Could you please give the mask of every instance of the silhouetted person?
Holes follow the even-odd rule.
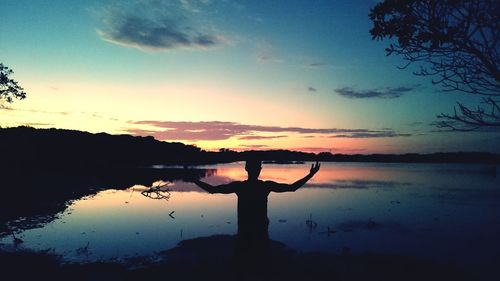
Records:
[[[217,193],[228,194],[235,193],[238,198],[237,212],[238,216],[238,230],[236,250],[236,258],[239,265],[243,263],[247,266],[258,264],[265,264],[270,255],[269,250],[268,227],[269,221],[267,215],[267,199],[270,192],[284,192],[295,191],[301,187],[319,171],[320,163],[312,164],[309,174],[292,184],[285,184],[272,181],[263,181],[258,179],[262,168],[260,160],[246,160],[245,170],[248,172],[248,179],[244,181],[237,181],[226,184],[214,186],[198,180],[192,181],[198,186],[210,193]]]

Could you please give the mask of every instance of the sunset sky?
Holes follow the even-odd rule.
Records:
[[[106,1],[100,0],[59,0],[43,1],[21,0],[0,0],[2,23],[0,27],[0,61],[15,71],[13,76],[27,92],[27,98],[0,110],[0,127],[27,125],[39,128],[60,128],[117,134],[151,135],[160,140],[185,142],[209,150],[228,148],[237,150],[258,149],[289,149],[315,152],[350,153],[392,153],[452,151],[481,151],[500,152],[500,135],[496,132],[441,132],[434,124],[439,113],[451,113],[457,101],[472,105],[478,101],[465,95],[444,93],[427,78],[412,75],[417,66],[405,70],[397,69],[405,63],[397,57],[387,57],[384,49],[389,43],[373,41],[369,33],[371,26],[368,14],[377,1],[293,1],[165,0]]]

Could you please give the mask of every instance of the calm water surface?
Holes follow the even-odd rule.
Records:
[[[270,193],[268,205],[270,239],[278,241],[297,251],[326,251],[339,253],[347,246],[352,253],[394,254],[422,258],[444,263],[483,266],[500,264],[500,180],[497,167],[485,165],[347,163],[324,163],[317,175],[298,191],[287,193]],[[75,201],[56,219],[42,227],[23,231],[18,236],[24,240],[22,247],[37,250],[50,250],[70,261],[121,260],[137,256],[153,256],[157,253],[174,247],[182,240],[219,234],[235,234],[237,230],[236,195],[208,194],[193,184],[179,181],[175,182],[158,182],[153,185],[169,192],[143,193],[151,188],[137,185],[125,190],[110,189]],[[264,164],[260,179],[291,183],[307,174],[310,167],[308,163],[296,165]],[[247,179],[243,162],[211,166],[217,172],[203,179],[207,183],[218,184]],[[12,237],[4,237],[0,242],[6,248],[12,244]]]

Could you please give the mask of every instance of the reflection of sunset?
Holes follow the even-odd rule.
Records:
[[[203,206],[207,199],[216,202],[220,208],[231,208],[234,204],[234,200],[231,196],[211,195],[204,192],[171,192],[171,200],[155,200],[144,196],[137,190],[138,186],[133,189],[123,190],[109,190],[101,192],[96,195],[85,200],[80,200],[74,203],[72,207],[84,211],[86,215],[106,213],[107,215],[119,212],[130,212],[131,209],[143,214],[160,212],[165,209],[172,209],[186,211]]]
[[[337,180],[352,180],[357,179],[385,181],[394,179],[396,172],[392,169],[376,168],[363,165],[350,164],[346,165],[341,163],[337,164],[327,163],[323,163],[320,170],[310,181],[318,184],[325,183],[330,183]],[[262,180],[271,180],[286,183],[292,183],[308,174],[311,166],[310,162],[309,164],[277,165],[263,164],[261,173],[259,178]],[[224,166],[217,169],[217,177],[227,178],[231,180],[239,181],[247,179],[247,174],[244,168],[244,164],[240,167],[236,166]]]
[[[218,168],[217,171],[217,176],[222,177],[226,177],[230,179],[235,181],[239,181],[246,180],[247,178],[247,173],[244,168],[244,166],[240,166],[242,167],[226,167]]]
[[[155,200],[141,196],[141,191],[147,190],[152,187],[136,185],[126,190],[109,190],[101,192],[86,200],[77,201],[78,208],[84,210],[90,214],[108,211],[112,213],[117,210],[138,209],[140,213],[155,213],[165,209],[172,209],[185,211],[203,206],[207,200],[214,201],[222,208],[233,208],[235,204],[235,196],[213,195],[207,193],[192,183],[182,182],[167,183],[162,181],[157,181],[152,186],[168,185],[164,188],[171,191],[171,200]],[[346,181],[405,181],[395,168],[372,167],[364,165],[348,164],[323,163],[320,170],[309,182],[310,184],[327,186],[332,183]],[[300,179],[309,173],[310,163],[289,165],[263,164],[260,180],[271,180],[282,183],[292,183]],[[244,161],[237,164],[233,164],[217,166],[217,173],[204,179],[212,184],[221,184],[233,181],[242,181],[247,179],[247,174],[244,168]],[[304,196],[312,196],[309,200],[319,200],[321,193],[310,193],[304,192],[307,186],[298,192]],[[288,197],[298,199],[291,195],[282,195],[285,197],[273,196],[278,201]]]

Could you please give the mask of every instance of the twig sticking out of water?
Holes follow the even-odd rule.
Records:
[[[327,231],[321,232],[319,233],[322,234],[327,234],[328,237],[331,235],[336,233],[338,231],[331,229],[329,228],[331,227],[327,227]]]
[[[312,215],[311,213],[308,220],[306,220],[306,224],[308,227],[310,232],[317,227],[317,223],[316,222],[312,220]]]

